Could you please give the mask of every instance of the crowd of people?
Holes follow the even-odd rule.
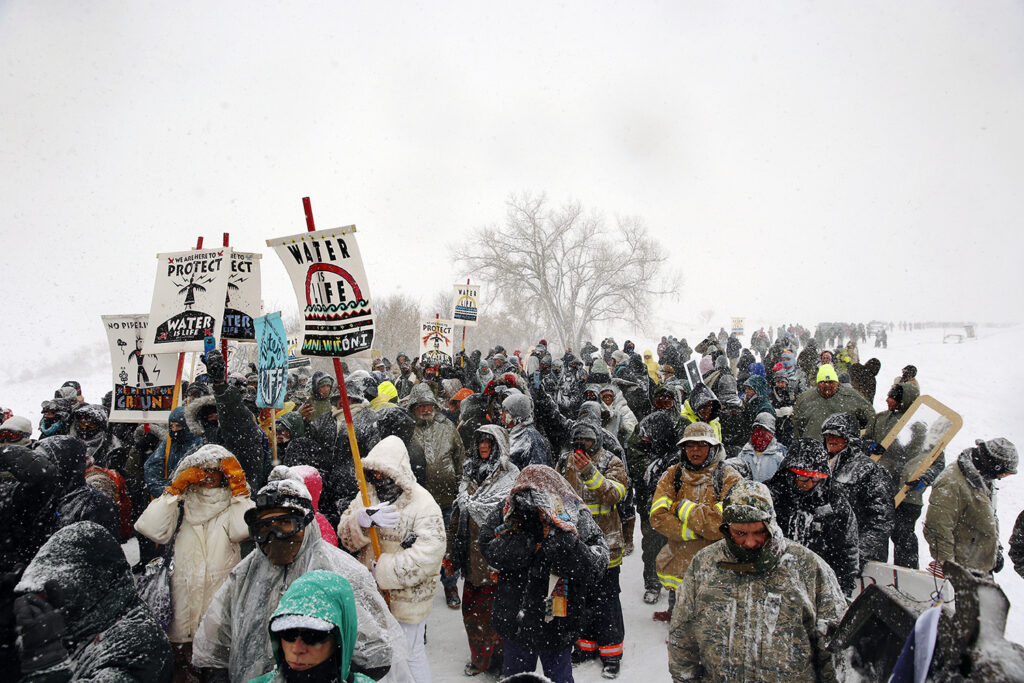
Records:
[[[23,680],[272,681],[430,681],[426,625],[439,587],[448,608],[461,610],[468,645],[464,675],[526,680],[539,665],[552,682],[573,681],[573,666],[596,658],[606,679],[620,676],[627,631],[620,590],[623,558],[640,546],[645,602],[668,628],[669,673],[674,681],[842,681],[843,663],[829,645],[867,561],[891,562],[916,570],[920,562],[915,525],[923,513],[930,572],[941,578],[945,561],[990,574],[1003,568],[992,483],[1017,471],[1017,449],[1005,438],[979,440],[948,464],[943,453],[920,475],[933,444],[923,430],[882,445],[920,394],[916,368],[908,364],[887,387],[877,358],[861,362],[857,343],[867,341],[866,326],[829,324],[811,331],[798,325],[755,331],[747,345],[723,329],[694,344],[669,336],[644,353],[610,338],[557,354],[542,339],[530,350],[459,353],[451,365],[425,365],[403,353],[345,373],[343,386],[328,372],[291,371],[284,409],[262,412],[255,407],[256,374],[229,374],[220,351],[205,354],[206,374],[182,389],[183,402],[162,425],[109,422],[110,395],[91,405],[73,380],[42,402],[37,438],[28,417],[6,414],[0,426],[0,513],[8,523],[0,541],[0,670],[21,673]],[[1014,567],[1024,577],[1024,512],[1008,551]],[[121,546],[134,537],[142,560],[130,567]],[[872,409],[877,391],[885,391],[886,410]],[[921,495],[932,486],[927,512]]]

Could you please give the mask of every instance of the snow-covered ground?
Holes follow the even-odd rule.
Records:
[[[1008,362],[1024,344],[1024,326],[978,329],[979,338],[959,344],[942,344],[942,329],[890,333],[888,349],[861,348],[862,362],[875,355],[882,363],[875,403],[876,410],[883,410],[886,389],[905,364],[916,364],[922,391],[958,411],[964,419],[964,426],[947,450],[947,463],[976,439],[1006,436],[1020,448],[1024,447],[1024,412],[1016,395],[1024,383],[1024,365]],[[622,573],[622,601],[626,624],[626,639],[621,680],[667,681],[666,625],[650,620],[654,609],[664,609],[665,597],[657,608],[642,603],[641,563],[638,551],[624,561]],[[468,657],[468,647],[459,611],[447,609],[439,589],[428,624],[428,650],[435,681],[466,681],[462,671]],[[3,382],[0,403],[31,419],[34,425],[38,422],[40,401],[51,396],[54,389],[71,376],[37,374],[30,379]],[[1024,580],[1008,565],[996,578],[1012,603],[1007,628],[1007,638],[1024,643]],[[1003,543],[1006,547],[1013,522],[1024,507],[1024,473],[999,482],[998,509]],[[81,381],[86,398],[97,402],[110,384],[109,373],[95,371],[73,378]],[[575,670],[578,682],[601,681],[599,664],[592,661]],[[685,334],[692,345],[707,333],[687,330],[674,330],[675,335]],[[927,546],[921,538],[922,560],[928,560]],[[638,343],[638,349],[653,348],[654,344]]]

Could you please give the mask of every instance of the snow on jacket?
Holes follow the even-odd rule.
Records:
[[[614,397],[612,403],[609,407],[614,413],[618,415],[618,430],[611,430],[618,440],[632,434],[638,424],[638,420],[629,406],[626,399],[618,385],[611,383],[602,386],[600,391],[604,391],[610,388],[614,392]]]
[[[711,413],[709,418],[706,422],[711,425],[715,432],[716,438],[722,441],[722,427],[718,416],[721,410],[721,403],[712,390],[703,384],[698,384],[692,391],[689,397],[685,400],[680,415],[688,422],[685,424],[704,421],[697,412],[706,405],[711,405]]]
[[[629,481],[624,463],[621,459],[602,448],[591,458],[591,462],[582,471],[577,469],[571,461],[571,451],[564,452],[558,464],[558,470],[581,498],[604,534],[609,554],[609,568],[621,566],[624,554],[622,522],[618,508],[625,498],[629,485]]]
[[[450,508],[457,492],[461,475],[464,452],[462,441],[454,425],[435,408],[434,416],[425,421],[417,420],[412,440],[424,449],[427,472],[427,489],[442,509]],[[435,403],[429,385],[425,383],[414,386],[409,398],[410,405],[429,400]]]
[[[772,495],[778,523],[787,538],[801,544],[816,553],[832,568],[844,592],[850,594],[860,573],[859,550],[859,534],[856,517],[846,495],[835,486],[831,476],[821,480],[811,491],[803,492],[796,488],[793,469],[816,472],[828,472],[827,455],[821,445],[811,440],[802,439],[795,442],[776,474],[767,484]]]
[[[480,529],[494,509],[501,508],[520,470],[508,458],[508,436],[504,429],[495,425],[484,425],[477,429],[477,434],[488,434],[494,441],[498,450],[485,461],[478,457],[475,446],[467,453],[459,493],[453,505],[452,517],[448,529],[448,542],[446,554],[452,561],[456,569],[460,569],[468,582],[477,587],[496,584],[486,560],[483,556],[478,541]]]
[[[64,640],[69,657],[57,665],[25,675],[19,680],[25,682],[51,683],[58,681],[95,681],[163,683],[171,680],[173,665],[172,651],[166,635],[154,619],[149,608],[138,596],[130,568],[118,543],[106,530],[92,522],[82,521],[58,530],[42,547],[26,569],[15,589],[15,593],[42,593],[48,580],[56,580],[61,587],[64,604],[62,609],[65,627]]]
[[[840,384],[836,393],[830,398],[823,398],[816,387],[809,389],[801,394],[796,401],[793,414],[794,438],[806,437],[816,439],[822,439],[821,426],[831,415],[839,413],[851,413],[856,417],[861,428],[865,427],[874,415],[874,410],[859,392],[849,386]]]
[[[247,495],[232,496],[225,482],[225,486],[209,489],[196,486],[188,486],[182,495],[174,495],[166,492],[150,503],[135,525],[136,531],[158,544],[166,544],[171,540],[179,519],[179,502],[183,503],[183,519],[174,544],[174,570],[171,581],[173,615],[167,637],[174,643],[192,642],[202,618],[224,580],[241,558],[239,544],[250,536],[244,518],[244,513],[255,505]],[[181,460],[172,476],[172,480],[189,468],[220,469],[222,460],[232,456],[224,447],[208,444]]]
[[[49,437],[39,442],[38,450],[46,454],[57,469],[58,477],[59,500],[56,514],[59,528],[80,521],[89,521],[96,522],[109,531],[115,539],[120,539],[120,514],[115,503],[100,491],[86,483],[85,477],[86,465],[86,448],[82,441],[74,437],[61,435]]]
[[[168,420],[168,426],[173,423],[180,424],[182,429],[171,433],[170,451],[166,451],[166,433],[152,453],[146,460],[143,467],[145,484],[148,493],[156,499],[171,482],[164,474],[165,456],[168,475],[174,471],[178,463],[185,455],[199,447],[202,443],[202,438],[193,434],[186,422],[184,407],[179,407],[170,413]]]
[[[656,559],[657,574],[663,586],[674,591],[681,585],[684,573],[696,553],[721,538],[722,509],[721,502],[733,485],[742,479],[741,475],[724,463],[724,448],[719,445],[713,447],[703,467],[698,470],[692,470],[680,463],[669,468],[658,482],[650,512],[650,525],[667,539],[666,545],[660,550]],[[716,477],[720,485],[716,486]]]
[[[338,540],[334,529],[329,521],[319,511],[319,502],[323,487],[323,482],[319,472],[316,468],[308,465],[298,465],[291,468],[293,472],[300,476],[311,494],[315,517],[324,540],[334,546],[338,547]]]
[[[529,396],[517,394],[507,397],[502,405],[514,423],[509,432],[510,449],[509,454],[509,459],[519,470],[531,464],[550,465],[552,460],[548,441],[543,437],[534,425],[533,408],[532,402]]]
[[[971,456],[974,448],[967,448],[959,455],[956,465],[946,469],[934,482],[924,523],[924,536],[934,560],[941,562],[952,560],[965,567],[982,571],[992,571],[996,563],[997,553],[1001,552],[995,504],[995,495],[992,482],[984,479],[973,463]]]
[[[303,456],[302,463],[316,467],[324,480],[324,488],[321,511],[332,523],[337,520],[350,501],[358,495],[359,489],[343,409],[336,408],[311,423],[306,435],[314,444],[313,452]],[[361,457],[369,452],[380,440],[376,412],[370,408],[368,401],[350,396],[350,407],[357,444]]]
[[[769,527],[779,560],[765,571],[748,571],[730,551],[724,539],[699,551],[687,570],[673,614],[669,637],[669,669],[673,682],[698,681],[713,683],[807,683],[835,682],[837,678],[829,642],[848,605],[829,566],[811,550],[783,538],[774,518]]]
[[[350,584],[342,577],[330,572],[315,570],[298,578],[283,596],[272,617],[302,616],[315,618],[332,624],[339,661],[338,681],[357,683],[375,683],[367,675],[351,672],[351,662],[356,642],[357,624],[354,593]],[[286,664],[278,635],[271,633],[272,647],[277,665],[273,671],[255,679],[250,683],[283,683],[287,680],[283,672]]]
[[[349,554],[323,541],[317,524],[305,527],[303,540],[295,560],[288,566],[273,565],[259,549],[253,550],[236,565],[215,595],[203,619],[193,642],[193,666],[226,670],[231,681],[248,681],[273,669],[275,664],[267,624],[281,597],[295,579],[310,571],[321,569],[336,573],[347,579],[355,592],[359,632],[352,666],[361,671],[391,666],[387,681],[411,681],[406,662],[405,640],[400,627],[390,613],[369,571]]]
[[[751,477],[754,481],[767,482],[776,472],[779,468],[781,463],[786,456],[787,450],[778,440],[774,438],[763,453],[757,454],[751,442],[744,445],[737,456],[750,468]]]
[[[601,577],[608,563],[608,553],[603,534],[586,507],[564,479],[549,467],[533,465],[520,472],[504,505],[493,510],[481,529],[479,541],[483,555],[500,576],[492,610],[492,624],[498,633],[532,652],[555,652],[565,649],[579,637],[586,619],[588,587]],[[546,603],[554,592],[566,596],[566,616],[546,618]],[[550,526],[550,531],[544,536],[539,520],[542,515]],[[531,520],[532,524],[519,522],[520,514]]]
[[[430,612],[440,567],[445,551],[446,537],[441,509],[426,489],[416,483],[404,443],[395,435],[382,440],[363,461],[364,471],[381,473],[402,488],[402,494],[393,503],[402,516],[396,528],[378,528],[381,551],[375,570],[377,584],[381,589],[390,591],[390,605],[392,613],[399,622],[416,624],[424,620]],[[368,531],[358,524],[358,514],[364,507],[360,498],[355,498],[342,516],[337,530],[341,545],[350,551],[359,553],[359,560],[369,568],[374,556]],[[368,483],[371,505],[381,502],[373,485]]]

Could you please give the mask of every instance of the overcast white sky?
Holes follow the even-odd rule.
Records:
[[[319,228],[356,223],[374,295],[404,290],[427,301],[465,275],[446,264],[446,244],[482,224],[501,221],[508,194],[528,189],[618,214],[641,215],[687,279],[680,300],[662,307],[660,321],[693,319],[698,310],[810,323],[823,319],[918,318],[1021,319],[1024,144],[1024,4],[1018,1],[546,3],[163,2],[0,0],[0,222],[5,248],[0,346],[9,360],[42,349],[58,354],[79,344],[104,343],[100,314],[145,312],[150,306],[156,252],[188,249],[202,233],[211,247],[228,231],[237,249],[263,251],[267,305],[295,306],[282,266],[263,241],[305,229],[300,198],[310,195]]]

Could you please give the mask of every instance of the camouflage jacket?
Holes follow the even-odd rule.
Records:
[[[762,573],[751,570],[750,565],[738,565],[723,539],[698,552],[686,572],[673,615],[668,644],[670,673],[674,682],[687,681],[774,682],[795,683],[837,680],[832,654],[827,648],[829,638],[845,612],[846,603],[833,572],[817,555],[798,544],[781,538],[781,531],[773,524],[781,544],[779,561],[773,568]],[[737,565],[735,570],[724,565]]]

